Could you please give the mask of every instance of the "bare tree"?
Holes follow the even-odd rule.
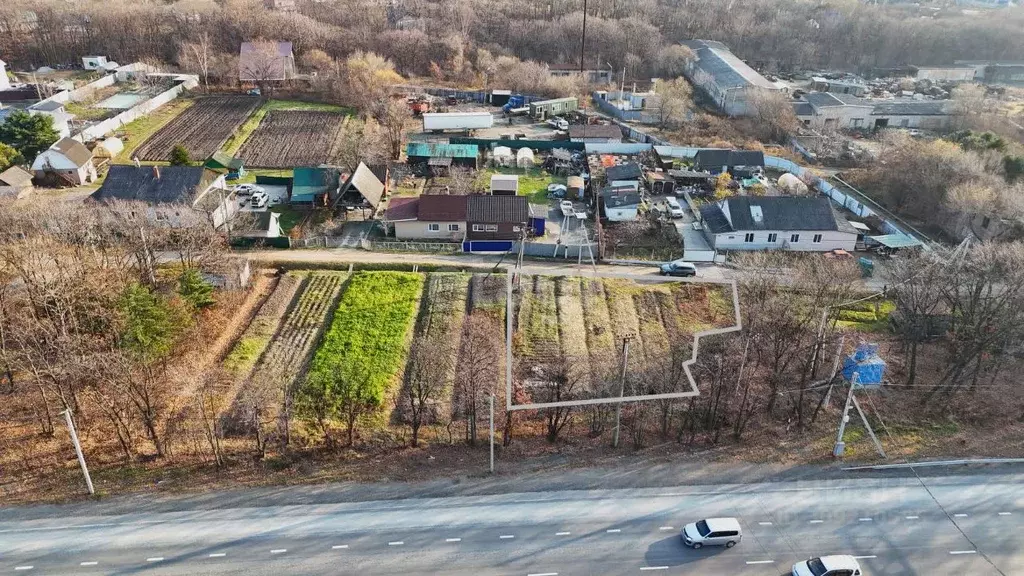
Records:
[[[455,393],[458,411],[466,421],[465,434],[466,440],[471,446],[477,443],[477,432],[478,412],[486,402],[486,398],[495,391],[495,384],[500,378],[499,364],[502,354],[500,339],[495,337],[501,334],[501,327],[493,317],[483,312],[474,312],[465,319],[464,323],[458,363],[456,368]]]
[[[209,92],[209,77],[211,68],[213,64],[213,56],[210,37],[208,32],[204,31],[194,36],[194,41],[183,43],[179,52],[178,61],[184,69],[197,73],[202,77],[205,91]]]
[[[416,448],[419,444],[419,434],[422,424],[437,420],[438,412],[438,397],[446,385],[453,368],[454,354],[448,338],[420,335],[414,342],[404,385],[403,393],[405,406],[408,410],[409,420],[412,436],[410,445]]]
[[[387,97],[377,102],[374,108],[373,116],[380,126],[383,132],[384,140],[387,142],[391,160],[398,160],[401,154],[405,123],[411,116],[411,112],[403,100]]]
[[[785,142],[790,135],[794,134],[799,124],[789,100],[785,95],[777,91],[757,89],[750,89],[745,92],[750,113],[764,140],[780,142]]]

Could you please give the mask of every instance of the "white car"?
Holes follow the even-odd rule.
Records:
[[[667,204],[669,213],[672,218],[684,218],[684,213],[681,205],[675,197],[670,196],[666,198],[666,204]]]
[[[697,549],[707,546],[716,545],[731,548],[741,541],[742,537],[740,526],[736,518],[707,518],[684,526],[680,533],[680,537],[687,546]]]
[[[792,576],[862,576],[862,572],[858,562],[852,555],[830,555],[810,559],[794,564],[792,568]]]
[[[269,199],[269,195],[265,192],[261,190],[253,193],[250,199],[250,203],[252,208],[263,208],[267,206]]]
[[[253,184],[239,184],[234,187],[234,191],[237,195],[242,196],[250,195],[257,192],[266,192],[263,188],[257,185]]]

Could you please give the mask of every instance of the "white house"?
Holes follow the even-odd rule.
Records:
[[[736,250],[757,250],[770,249],[800,251],[830,251],[835,249],[854,250],[858,235],[857,230],[840,214],[833,207],[829,199],[823,196],[809,197],[781,196],[769,197],[739,196],[704,206],[700,209],[704,232],[715,251]]]
[[[639,207],[641,203],[641,198],[638,192],[633,189],[627,188],[623,189],[611,188],[604,188],[601,193],[601,197],[604,208],[604,215],[611,222],[633,221],[637,219]]]
[[[44,178],[56,174],[68,184],[78,185],[94,181],[98,176],[92,160],[92,154],[85,145],[78,141],[65,137],[37,156],[31,166],[37,177]]]
[[[66,111],[63,103],[52,100],[44,100],[30,106],[27,110],[31,115],[42,115],[49,116],[52,120],[53,126],[57,131],[61,138],[68,138],[71,134],[69,121],[75,117]]]

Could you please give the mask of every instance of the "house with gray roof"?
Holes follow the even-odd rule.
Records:
[[[95,181],[97,177],[97,172],[92,159],[92,152],[82,143],[74,139],[65,137],[53,144],[50,148],[39,153],[34,160],[31,168],[38,179],[45,180],[56,179],[58,184],[76,186]]]
[[[950,100],[918,100],[910,98],[877,100],[858,98],[852,95],[821,92],[809,92],[801,100],[793,102],[794,112],[799,120],[806,126],[819,130],[905,128],[936,130],[948,130],[952,117]]]
[[[174,227],[186,225],[188,219],[199,216],[207,218],[216,230],[234,217],[238,211],[238,205],[232,193],[226,190],[225,175],[197,166],[149,166],[111,165],[101,187],[89,197],[94,201],[109,205],[121,203],[132,203],[144,210],[148,219]]]
[[[741,250],[780,250],[825,252],[837,249],[852,251],[857,241],[858,232],[832,205],[827,197],[778,196],[770,197],[737,196],[715,203],[702,206],[700,210],[702,226],[709,243],[716,251]]]
[[[748,100],[749,95],[756,90],[778,91],[780,89],[740,59],[723,43],[716,41],[699,39],[682,42],[694,52],[695,58],[686,65],[683,73],[690,82],[704,92],[714,102],[717,107],[730,116],[739,116],[751,114],[751,109]]]

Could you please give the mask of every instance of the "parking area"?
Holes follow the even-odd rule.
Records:
[[[250,199],[252,195],[238,196],[240,211],[249,212],[265,212],[269,207],[280,206],[288,203],[288,190],[286,185],[257,185],[267,193],[268,197],[267,205],[259,208],[252,207]]]

